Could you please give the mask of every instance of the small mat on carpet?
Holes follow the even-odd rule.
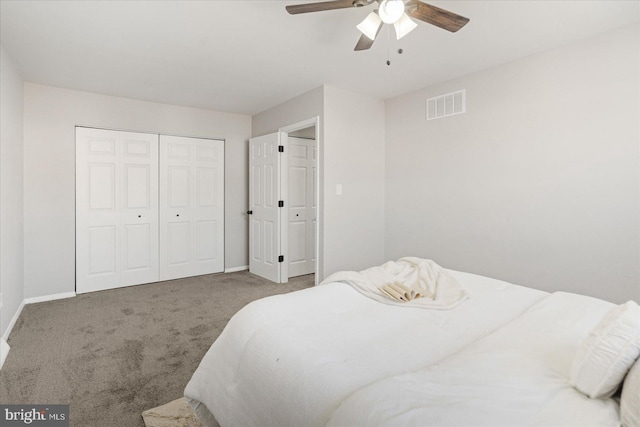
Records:
[[[187,401],[183,397],[163,405],[142,412],[142,417],[145,423],[146,427],[202,427],[202,425],[198,420]]]

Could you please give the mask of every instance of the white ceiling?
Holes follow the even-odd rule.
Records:
[[[360,34],[355,27],[374,7],[346,9],[298,15],[287,14],[284,6],[305,1],[217,1],[161,1],[28,1],[0,0],[0,41],[27,81],[61,87],[145,100],[246,114],[257,113],[325,83],[384,99],[493,66],[640,21],[640,1],[505,0],[430,1],[430,3],[470,18],[470,23],[456,34],[423,23],[400,42],[388,38],[384,28],[372,49],[361,52],[352,51]],[[388,51],[392,64],[386,66]],[[398,47],[405,49],[402,55],[397,54]]]

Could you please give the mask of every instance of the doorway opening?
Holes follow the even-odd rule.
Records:
[[[288,209],[284,211],[282,229],[286,231],[286,237],[282,242],[288,261],[286,271],[286,278],[294,277],[307,274],[314,274],[314,284],[318,284],[320,275],[319,270],[321,254],[320,237],[321,228],[320,189],[320,117],[315,117],[279,129],[284,135],[288,149],[286,177],[283,181],[287,185],[286,193],[289,200]]]
[[[317,286],[321,274],[321,237],[322,227],[320,189],[320,159],[321,148],[319,116],[278,129],[276,133],[250,139],[250,208],[248,212],[251,216],[249,233],[250,271],[277,283],[285,283],[292,277],[314,274],[314,281]]]
[[[287,272],[288,278],[296,277],[304,275],[315,274],[317,249],[316,245],[317,215],[317,150],[316,127],[312,126],[287,133],[286,169],[281,172],[286,174],[287,188],[284,193],[288,202],[287,206],[288,222],[283,226],[287,228],[287,244],[286,248]]]

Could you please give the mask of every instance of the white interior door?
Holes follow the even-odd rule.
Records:
[[[279,132],[250,139],[250,153],[249,166],[250,170],[249,219],[249,243],[250,272],[275,282],[281,283],[283,262],[279,262],[280,252],[281,210],[278,204],[281,199],[280,190],[280,171],[282,160],[278,150],[283,138],[283,134]]]
[[[315,257],[316,201],[315,188],[317,153],[315,140],[298,138],[289,136],[287,149],[288,165],[288,195],[287,199],[288,213],[288,277],[294,277],[313,273],[315,269]]]
[[[224,141],[160,135],[160,279],[164,280],[220,272],[224,271]]]
[[[115,131],[77,127],[76,132],[76,292],[80,293],[158,281],[158,188],[157,184],[158,164],[158,135]]]

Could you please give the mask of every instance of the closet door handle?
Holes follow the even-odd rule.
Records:
[[[253,213],[253,211],[252,210],[248,210],[247,213],[248,215],[252,215]]]
[[[139,215],[138,214],[138,218],[141,218],[143,216]]]
[[[181,215],[177,214],[176,213],[176,217],[179,217]]]

